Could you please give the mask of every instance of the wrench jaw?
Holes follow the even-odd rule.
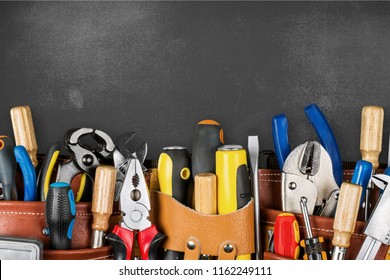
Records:
[[[307,203],[309,215],[317,215],[320,213],[324,216],[334,216],[336,209],[338,196],[337,194],[339,189],[333,175],[332,167],[332,163],[329,155],[319,142],[313,141],[309,141],[300,145],[292,151],[286,160],[283,167],[282,178],[282,206],[284,211],[289,211],[296,213],[300,213],[300,204],[299,202],[301,197],[306,197],[308,201]]]

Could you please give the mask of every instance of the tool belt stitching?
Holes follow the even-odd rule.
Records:
[[[280,173],[265,173],[267,172],[259,174],[260,177],[265,176],[279,176],[282,174]]]
[[[40,212],[22,212],[10,211],[6,211],[4,212],[0,212],[1,215],[32,215],[41,216],[45,215],[44,213]]]
[[[333,233],[333,230],[329,229],[319,228],[311,228],[314,230],[321,231],[329,233]],[[267,224],[269,225],[273,225],[276,223],[274,222],[261,219],[261,223]],[[364,237],[367,235],[363,234],[352,233],[353,236],[360,237]],[[305,227],[303,226],[299,226],[299,228],[305,229]]]
[[[105,260],[109,258],[113,258],[113,254],[109,254],[107,255],[95,258],[90,259],[92,260]]]

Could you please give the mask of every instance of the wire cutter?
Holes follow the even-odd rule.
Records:
[[[107,159],[114,152],[115,148],[113,140],[105,133],[99,130],[87,128],[70,129],[65,135],[64,140],[65,147],[72,155],[72,160],[60,166],[56,182],[63,182],[71,184],[72,179],[77,175],[81,173],[85,173],[93,181],[95,171],[96,167],[100,165],[101,160]],[[92,185],[89,189],[84,182],[81,182],[81,184],[76,196],[76,202],[83,201],[92,201]],[[98,146],[93,148],[86,144],[83,144],[80,140],[87,136],[91,136],[96,143]]]
[[[128,158],[127,169],[119,195],[119,206],[122,213],[122,220],[119,225],[115,225],[113,230],[106,237],[113,248],[114,254],[114,259],[119,260],[128,260],[139,256],[135,256],[134,243],[135,236],[137,237],[138,245],[141,255],[141,260],[154,260],[158,259],[158,251],[159,245],[165,236],[157,231],[156,226],[149,220],[150,202],[149,195],[147,186],[143,172],[143,168],[139,159],[133,155]]]
[[[339,149],[332,130],[325,117],[317,105],[311,104],[305,108],[305,113],[312,124],[320,140],[320,142],[330,156],[331,160],[333,175],[338,186],[340,186],[343,178],[342,167],[342,163]],[[287,157],[291,151],[288,138],[288,124],[287,117],[283,114],[273,117],[272,129],[275,151],[280,169],[282,169]]]

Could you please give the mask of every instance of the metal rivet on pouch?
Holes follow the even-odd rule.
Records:
[[[233,250],[233,246],[230,244],[226,244],[224,247],[224,251],[227,253],[231,253]]]
[[[187,244],[187,248],[191,250],[194,250],[196,247],[196,245],[194,241],[188,241]]]

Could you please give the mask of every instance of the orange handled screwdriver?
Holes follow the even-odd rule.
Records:
[[[305,252],[303,258],[305,260],[326,260],[327,258],[325,251],[322,248],[323,238],[321,237],[313,237],[312,230],[311,232],[311,227],[307,206],[307,199],[306,197],[302,197],[300,201],[300,204],[305,224],[307,236],[308,237],[302,240],[301,241],[301,245],[304,249]]]
[[[282,213],[278,215],[275,221],[274,230],[274,250],[277,254],[295,259],[298,259],[300,251],[300,247],[299,245],[300,239],[299,226],[295,216],[291,213]]]

